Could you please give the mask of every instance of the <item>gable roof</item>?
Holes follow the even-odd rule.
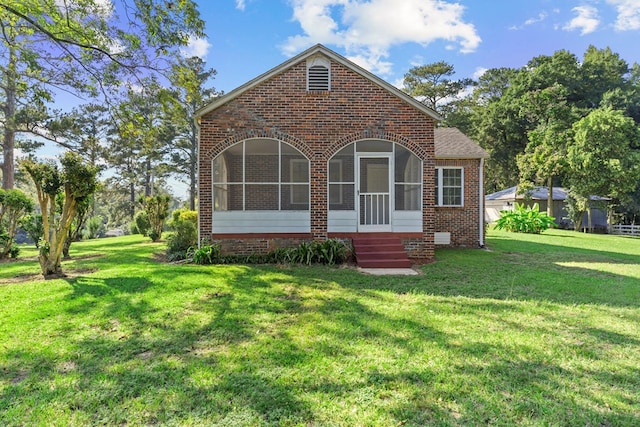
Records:
[[[435,156],[436,159],[465,159],[488,158],[489,154],[476,143],[458,129],[456,128],[434,128]]]
[[[222,96],[206,106],[196,111],[194,115],[196,119],[214,110],[220,106],[234,99],[265,81],[285,71],[294,65],[311,57],[319,53],[351,70],[398,97],[422,112],[436,120],[442,120],[442,117],[436,112],[394,86],[342,56],[320,44],[318,44],[291,58],[283,63]]]

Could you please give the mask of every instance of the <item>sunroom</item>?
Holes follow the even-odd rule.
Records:
[[[310,180],[310,161],[299,151],[281,140],[257,138],[242,141],[226,149],[213,159],[213,234],[244,233],[309,233],[311,228],[310,192],[312,187]],[[422,228],[422,162],[418,157],[400,144],[378,139],[368,139],[352,143],[339,150],[326,164],[327,187],[317,189],[328,192],[327,232],[343,233],[364,232],[420,232]]]

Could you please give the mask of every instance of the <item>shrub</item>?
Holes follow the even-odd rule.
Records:
[[[310,265],[312,263],[316,263],[332,265],[342,263],[346,261],[350,252],[348,247],[343,241],[335,239],[329,239],[324,241],[304,242],[300,243],[297,247],[280,255],[288,259],[288,262]]]
[[[193,262],[197,264],[204,265],[208,265],[212,264],[217,263],[220,257],[220,249],[219,245],[212,244],[210,245],[203,245],[197,249],[193,253]]]
[[[20,248],[16,243],[12,244],[8,254],[10,258],[14,259],[18,257],[20,250]]]
[[[547,229],[555,226],[554,222],[555,218],[548,215],[544,212],[540,212],[537,202],[532,206],[526,206],[523,204],[515,203],[514,211],[506,210],[502,210],[500,218],[496,222],[496,228],[512,232],[516,232],[538,234]]]
[[[100,233],[104,232],[104,227],[103,218],[98,215],[93,217],[89,218],[86,225],[86,232],[85,237],[88,239],[95,239]]]
[[[345,262],[348,258],[350,254],[350,249],[343,241],[335,239],[329,239],[325,241],[303,242],[294,248],[278,248],[266,254],[232,255],[221,255],[219,245],[203,245],[199,249],[193,250],[192,255],[193,262],[200,264],[232,264],[236,263],[255,264],[277,263],[282,264],[304,264],[308,265],[315,263],[333,265]]]
[[[173,212],[168,225],[173,232],[167,237],[167,258],[172,261],[186,259],[189,255],[189,249],[197,246],[198,242],[197,223],[197,212],[184,209],[178,209]]]
[[[11,253],[18,225],[23,216],[29,213],[33,210],[33,201],[21,191],[12,189],[8,190],[0,189],[0,259],[4,258]]]
[[[146,237],[148,236],[151,228],[151,226],[148,215],[145,211],[140,211],[135,215],[134,220],[137,233],[141,234]]]
[[[269,262],[279,264],[287,264],[292,263],[295,255],[296,249],[294,248],[277,248],[269,253]]]
[[[175,223],[183,221],[188,221],[192,223],[197,227],[198,221],[197,215],[197,211],[185,209],[177,209],[172,212],[171,221],[170,219],[169,227],[172,227]]]
[[[34,243],[37,249],[44,234],[42,215],[37,215],[26,215],[21,219],[20,223],[20,227],[26,232],[28,236]]]
[[[138,230],[138,228],[135,222],[136,221],[132,221],[128,224],[129,232],[131,235],[140,234]]]
[[[188,253],[189,249],[197,246],[197,229],[191,221],[181,221],[173,223],[173,231],[167,238],[167,256],[170,261],[182,260],[188,258]]]
[[[144,200],[144,209],[147,215],[150,225],[149,237],[151,238],[154,243],[160,240],[164,227],[165,221],[169,215],[169,204],[171,199],[169,195],[156,195],[147,197]]]
[[[334,239],[329,239],[322,242],[315,241],[312,245],[312,250],[314,253],[314,259],[319,263],[331,265],[340,264],[346,261],[349,251],[347,245],[342,241]]]

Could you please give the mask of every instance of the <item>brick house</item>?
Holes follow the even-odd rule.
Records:
[[[316,45],[216,100],[195,114],[200,131],[199,150],[199,240],[220,243],[223,253],[265,252],[281,246],[292,246],[302,241],[332,238],[353,239],[359,237],[399,239],[409,257],[416,263],[433,260],[436,245],[476,247],[483,245],[483,164],[487,153],[456,129],[436,127],[439,115],[396,88],[322,45]]]

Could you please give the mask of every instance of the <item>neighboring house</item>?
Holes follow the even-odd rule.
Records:
[[[527,206],[531,206],[535,203],[538,203],[540,212],[547,212],[548,187],[544,186],[535,187],[526,197],[524,194],[517,194],[517,187],[514,186],[485,196],[485,205],[486,209],[485,218],[487,222],[492,222],[500,218],[500,210],[513,210],[515,202],[523,203]],[[565,188],[561,187],[553,187],[553,215],[558,226],[565,228],[573,228],[573,224],[567,217],[566,202],[567,192]],[[607,216],[606,212],[603,208],[602,203],[610,200],[599,196],[591,196],[592,206],[591,212],[592,218],[592,226],[597,229],[607,229]],[[582,225],[586,228],[588,221],[587,214],[585,213],[583,219]]]
[[[399,238],[410,258],[418,262],[433,260],[435,245],[476,247],[484,245],[483,166],[487,153],[456,129],[437,129],[438,114],[398,89],[322,45],[316,45],[216,100],[195,114],[200,129],[199,152],[199,240],[219,242],[224,253],[266,252],[280,246],[292,246],[304,241],[333,238],[350,239],[366,234],[369,238],[394,236]]]

